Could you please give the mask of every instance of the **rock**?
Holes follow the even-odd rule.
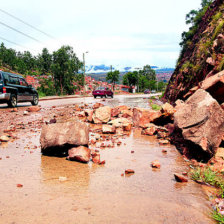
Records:
[[[128,127],[127,129],[130,129],[130,124],[132,127],[132,123],[129,119],[125,118],[117,118],[113,120],[108,123],[109,124],[110,124],[117,128],[121,128]]]
[[[99,164],[100,162],[100,154],[96,153],[93,153],[92,155],[92,159],[93,163],[95,163]]]
[[[103,125],[102,128],[102,132],[105,134],[113,134],[117,131],[116,130],[115,126],[109,125]]]
[[[94,110],[104,106],[103,104],[99,103],[95,103],[92,108],[94,109]]]
[[[18,112],[18,108],[14,108],[10,111],[13,112]]]
[[[42,129],[40,138],[41,148],[42,153],[58,152],[63,151],[67,152],[66,148],[82,145],[88,145],[89,137],[89,126],[85,123],[78,121],[74,120],[70,122],[61,123],[57,123],[48,125],[44,125]]]
[[[206,60],[206,63],[211,64],[209,65],[215,66],[215,61],[212,57],[208,57]]]
[[[132,124],[131,123],[126,126],[123,126],[123,130],[126,131],[131,131],[132,127]]]
[[[168,150],[164,149],[163,148],[162,153],[167,153],[167,151]]]
[[[89,109],[86,109],[85,112],[85,116],[87,117],[87,121],[92,122],[93,118],[92,119],[93,114],[93,110]]]
[[[154,168],[160,168],[161,165],[160,164],[158,160],[153,161],[151,162],[151,166]]]
[[[218,73],[217,74],[205,79],[202,83],[199,84],[201,88],[201,89],[205,90],[215,99],[221,104],[224,102],[224,70]]]
[[[141,135],[147,135],[151,136],[155,134],[157,130],[156,126],[153,124],[149,124],[146,126],[149,126],[145,129],[143,129],[141,133],[143,134]]]
[[[224,111],[224,103],[222,103],[221,106]]]
[[[86,163],[88,163],[90,159],[90,149],[86,147],[82,146],[78,146],[80,147],[71,148],[68,152],[68,159],[72,161],[76,161]]]
[[[24,111],[23,114],[24,115],[28,115],[29,112],[28,111]]]
[[[169,144],[169,141],[168,140],[164,140],[160,139],[159,142],[159,144],[164,145]]]
[[[99,165],[103,165],[107,162],[104,160],[102,161],[101,162],[100,160]]]
[[[67,177],[60,176],[59,178],[60,179],[58,180],[62,182],[67,181]]]
[[[176,173],[175,172],[174,176],[177,182],[188,182],[188,179],[186,178],[187,177],[180,174]]]
[[[136,127],[140,127],[145,128],[148,123],[152,122],[156,119],[160,117],[162,115],[160,111],[154,111],[149,109],[139,108],[134,108],[133,111],[133,125]]]
[[[162,105],[161,111],[162,113],[167,115],[168,116],[172,116],[176,111],[172,105],[168,103],[166,103]]]
[[[224,148],[218,148],[215,154],[215,159],[220,158],[224,159]]]
[[[174,115],[174,122],[176,127],[181,130],[183,135],[184,139],[191,142],[198,147],[199,147],[210,155],[213,155],[216,150],[219,146],[222,140],[222,137],[224,133],[224,112],[220,106],[214,98],[212,98],[210,94],[203,90],[199,89],[181,106]]]
[[[0,142],[8,142],[10,140],[8,136],[4,135],[2,136],[0,136]]]
[[[126,169],[125,172],[125,174],[128,174],[135,173],[135,171],[131,169]]]
[[[111,117],[111,108],[108,106],[102,106],[104,107],[100,107],[94,111],[93,116],[93,120],[95,124],[109,123],[108,122],[110,121]]]
[[[18,189],[19,188],[22,188],[24,186],[21,184],[17,184]]]
[[[31,106],[33,107],[28,107],[27,110],[29,112],[37,112],[41,110],[42,109],[38,106]]]

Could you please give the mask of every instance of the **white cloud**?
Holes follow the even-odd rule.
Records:
[[[115,63],[129,66],[133,64],[139,65],[148,64],[152,64],[162,66],[174,66],[180,50],[179,45],[181,32],[187,28],[185,24],[185,15],[192,9],[199,8],[201,0],[190,0],[186,1],[180,0],[162,0],[158,1],[150,0],[115,0],[111,1],[105,0],[63,0],[65,1],[42,0],[36,1],[24,0],[18,1],[5,1],[1,3],[1,8],[26,21],[40,29],[56,37],[57,41],[53,40],[17,21],[0,12],[1,21],[6,23],[34,37],[44,43],[44,45],[39,44],[29,39],[6,28],[1,26],[1,36],[25,46],[32,52],[36,54],[46,47],[52,51],[57,49],[62,45],[71,45],[81,60],[83,51],[90,51],[86,58],[88,63],[111,64]],[[20,50],[22,49],[6,42],[6,46],[15,48]]]

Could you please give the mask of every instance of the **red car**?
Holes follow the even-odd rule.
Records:
[[[92,94],[94,97],[95,98],[98,96],[102,97],[100,98],[109,96],[112,98],[113,98],[113,93],[109,88],[105,87],[98,87],[97,89],[92,92]]]

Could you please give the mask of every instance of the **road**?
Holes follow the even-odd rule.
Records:
[[[141,135],[141,130],[135,129],[120,138],[122,144],[113,148],[99,149],[102,160],[106,161],[105,165],[101,166],[93,163],[85,164],[69,161],[64,158],[45,156],[41,155],[39,138],[43,122],[48,120],[55,116],[65,118],[74,114],[74,108],[73,104],[80,103],[92,104],[96,102],[100,102],[113,106],[120,104],[148,107],[148,100],[146,94],[137,96],[117,96],[113,99],[101,99],[87,98],[40,101],[42,111],[24,116],[23,112],[28,104],[21,104],[18,113],[13,113],[7,108],[0,109],[1,130],[8,127],[15,126],[16,130],[12,133],[15,138],[7,144],[0,145],[0,178],[1,182],[0,189],[1,194],[0,201],[0,224],[28,224],[56,224],[93,223],[123,223],[134,224],[138,223],[157,224],[209,224],[214,222],[210,219],[210,208],[201,186],[191,181],[187,183],[176,183],[173,175],[176,172],[180,173],[188,170],[188,165],[173,145],[161,146],[155,137]],[[160,170],[152,169],[150,162],[156,159],[160,160],[161,166]],[[134,175],[121,176],[125,169],[132,169],[136,171]],[[167,154],[162,153],[163,148],[167,148]]]

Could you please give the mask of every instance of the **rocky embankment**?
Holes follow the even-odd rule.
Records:
[[[224,69],[224,28],[223,30],[224,22],[224,4],[222,0],[215,0],[210,6],[200,22],[192,39],[191,39],[186,43],[186,47],[183,49],[175,70],[170,80],[164,96],[164,99],[168,101],[172,104],[178,99],[186,100],[189,96],[189,91],[194,92],[198,87],[201,88],[201,82],[207,78],[213,76],[218,73]]]

